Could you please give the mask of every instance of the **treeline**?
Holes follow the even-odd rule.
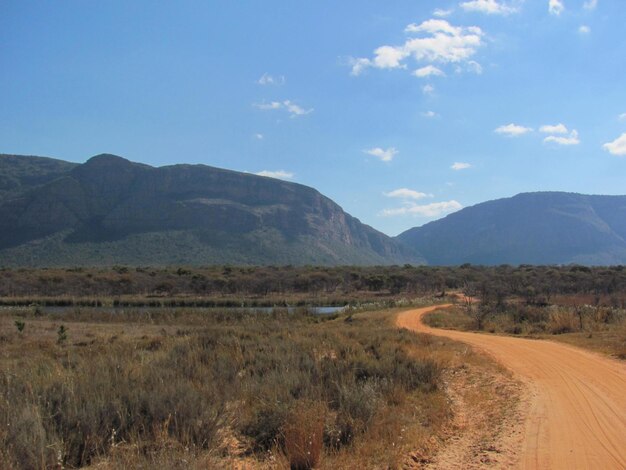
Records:
[[[356,298],[357,294],[366,297],[442,295],[451,290],[469,291],[478,295],[515,296],[524,297],[529,303],[547,301],[554,295],[582,294],[599,296],[626,295],[626,270],[624,266],[602,267],[570,266],[504,266],[490,267],[464,265],[457,267],[430,267],[406,265],[380,267],[305,267],[283,266],[252,267],[218,266],[199,268],[176,267],[172,268],[133,267],[46,269],[0,269],[0,296],[6,300],[12,298],[57,297],[88,297],[97,298],[122,296],[153,297],[158,298],[184,296],[199,298],[238,297],[324,296],[336,298]]]

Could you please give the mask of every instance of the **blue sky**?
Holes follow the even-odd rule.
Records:
[[[362,221],[392,236],[465,206],[526,191],[559,190],[601,194],[626,194],[626,3],[622,0],[578,0],[334,1],[71,1],[43,2],[3,0],[0,6],[0,152],[40,155],[81,162],[98,153],[113,153],[155,166],[183,163],[199,163],[280,177],[315,187]]]

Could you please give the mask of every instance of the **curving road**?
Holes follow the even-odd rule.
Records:
[[[421,320],[423,315],[448,305],[442,305],[411,310],[399,313],[396,325],[419,332],[441,336],[464,342],[491,355],[529,385],[532,397],[526,415],[525,434],[519,467],[523,469],[615,469],[626,470],[626,365],[587,351],[555,342],[436,329],[424,325]]]

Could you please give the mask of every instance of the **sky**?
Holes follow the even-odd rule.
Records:
[[[1,0],[0,5],[0,153],[39,155],[80,162],[100,153],[111,153],[154,166],[197,163],[280,178],[314,187],[365,223],[391,236],[473,204],[530,191],[568,191],[592,194],[626,194],[626,2],[622,0],[422,0],[383,2],[379,0],[285,0],[127,1],[63,0],[57,1]]]

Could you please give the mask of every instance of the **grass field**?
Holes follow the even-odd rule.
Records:
[[[327,317],[281,311],[260,314],[233,310],[164,309],[147,313],[130,309],[119,315],[104,315],[76,309],[50,315],[29,308],[0,310],[0,460],[12,468],[51,468],[55,467],[134,468],[228,468],[244,462],[260,468],[355,468],[399,468],[410,458],[427,461],[444,442],[453,416],[442,378],[461,366],[491,367],[486,359],[453,342],[415,334],[393,327],[394,310]]]

